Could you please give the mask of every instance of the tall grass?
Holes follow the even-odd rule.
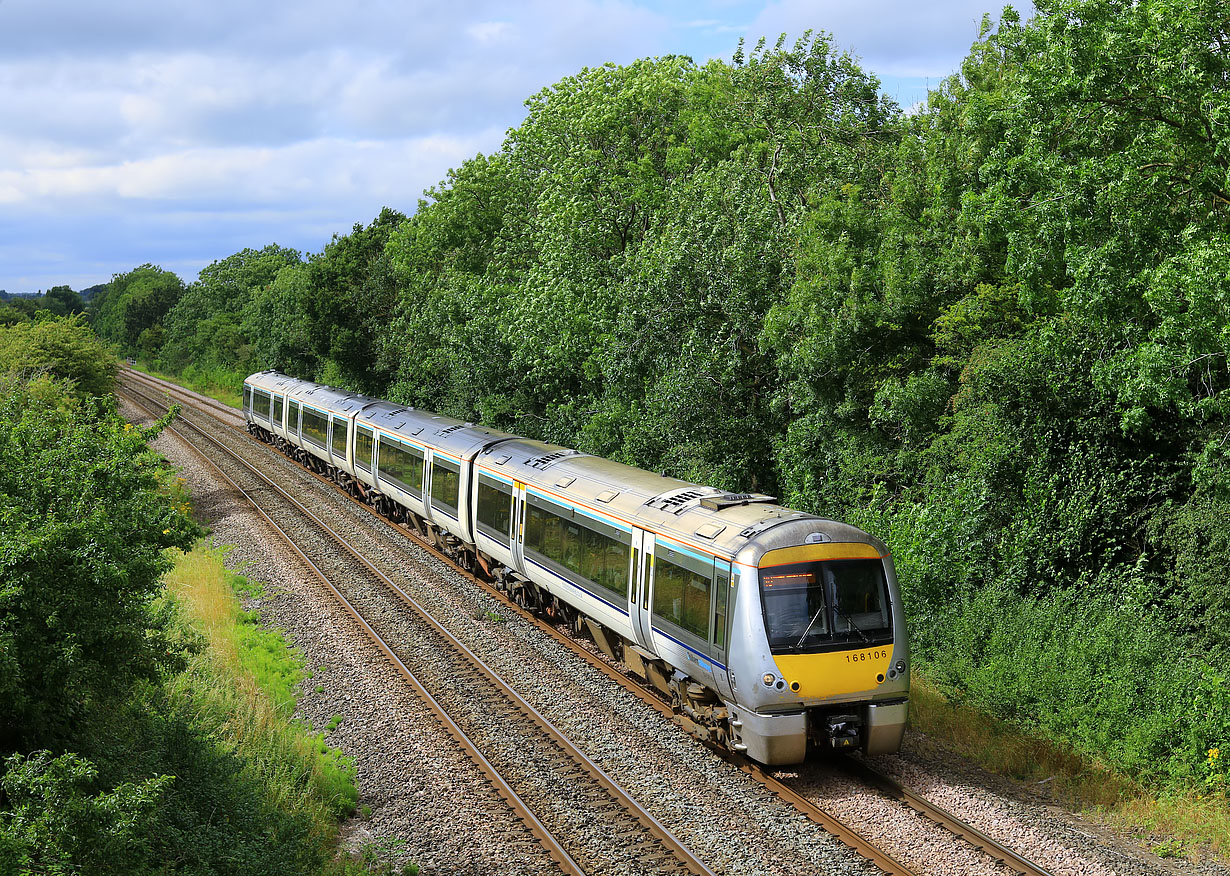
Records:
[[[1010,776],[1039,791],[1049,792],[1069,807],[1088,814],[1134,836],[1160,856],[1216,857],[1225,862],[1230,858],[1230,802],[1222,791],[1211,788],[1205,793],[1189,789],[1158,792],[1141,785],[1101,760],[1079,753],[1071,745],[991,716],[983,709],[946,697],[925,675],[915,670],[911,683],[910,726],[993,773]]]
[[[305,674],[301,656],[289,649],[279,633],[259,627],[257,613],[242,610],[236,593],[255,592],[252,584],[224,568],[222,553],[201,543],[192,553],[180,555],[167,580],[168,592],[193,628],[198,630],[206,645],[195,654],[186,670],[170,682],[170,695],[180,708],[192,711],[195,724],[206,727],[220,744],[243,753],[244,769],[264,787],[272,806],[309,813],[314,821],[314,834],[323,843],[335,843],[338,819],[354,812],[358,796],[351,762],[293,718],[296,686]]]
[[[141,371],[211,397],[238,410],[242,407],[242,383],[249,374],[215,366],[205,368],[190,363],[178,374],[164,373],[143,359],[138,361],[135,367]]]

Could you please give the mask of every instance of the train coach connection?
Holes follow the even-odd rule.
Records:
[[[902,604],[890,554],[881,542],[852,526],[781,507],[768,496],[730,493],[661,476],[598,457],[272,372],[260,372],[244,381],[244,415],[250,432],[323,475],[393,520],[407,524],[463,565],[488,578],[519,604],[589,630],[600,649],[670,697],[688,732],[769,765],[801,762],[809,748],[897,752],[905,726],[909,688],[909,656]]]

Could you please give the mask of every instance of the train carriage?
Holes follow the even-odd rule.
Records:
[[[898,750],[905,724],[909,685],[908,645],[899,590],[886,546],[857,528],[778,506],[768,495],[734,494],[657,475],[584,453],[266,372],[244,382],[245,416],[252,431],[269,441],[284,438],[290,454],[328,462],[326,473],[388,515],[411,523],[467,564],[491,578],[518,602],[588,627],[598,645],[671,698],[690,732],[771,765],[799,762],[811,747],[883,753]],[[304,417],[300,430],[278,427],[274,414],[277,395],[285,397],[284,418],[295,403]],[[306,411],[324,419],[309,425]]]

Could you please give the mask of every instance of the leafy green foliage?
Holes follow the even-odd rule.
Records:
[[[184,291],[184,284],[178,276],[148,263],[125,274],[117,274],[89,303],[95,329],[103,339],[117,345],[124,354],[132,355],[139,352],[146,356],[155,355],[166,340],[162,321]]]
[[[20,323],[7,328],[0,328],[0,372],[7,371],[26,375],[47,374],[70,382],[79,396],[104,396],[113,392],[116,369],[115,357],[99,342],[97,337],[80,316],[63,319],[46,318],[45,314],[36,321]]]
[[[134,428],[116,416],[114,398],[73,395],[74,384],[46,375],[24,378],[10,372],[0,377],[0,741],[5,762],[0,781],[0,871],[7,873],[142,873],[295,874],[344,870],[332,863],[336,820],[354,809],[356,793],[351,765],[304,728],[287,723],[300,668],[279,638],[255,627],[245,615],[238,624],[239,664],[270,683],[274,703],[262,709],[239,691],[252,689],[219,670],[201,635],[165,596],[161,576],[171,565],[170,547],[188,547],[199,533],[175,481],[147,443],[163,427]],[[100,346],[92,341],[57,347],[63,359],[97,357]],[[5,363],[20,373],[33,368],[19,353],[44,347],[7,345]],[[41,321],[6,330],[23,338],[51,324]],[[75,342],[84,326],[71,317],[59,326]],[[64,370],[81,373],[80,361]]]
[[[180,499],[167,490],[162,468],[146,443],[162,426],[135,430],[114,414],[114,400],[69,398],[47,377],[28,382],[11,377],[0,378],[0,580],[0,702],[4,703],[0,728],[0,751],[28,750],[65,743],[88,716],[126,694],[136,680],[155,677],[169,657],[149,606],[168,564],[163,549],[190,544],[198,530]]]
[[[28,757],[13,755],[8,758],[0,785],[10,808],[0,813],[0,866],[6,872],[61,874],[84,872],[103,874],[132,874],[157,872],[148,862],[153,839],[148,828],[174,779],[166,774],[137,783],[124,782],[112,790],[96,792],[99,771],[88,761],[71,752],[52,759],[49,753],[43,750]]]
[[[196,282],[189,285],[163,319],[166,341],[153,349],[158,367],[176,373],[190,366],[200,372],[221,368],[236,377],[250,374],[253,355],[252,344],[243,324],[243,315],[255,296],[271,284],[284,267],[302,264],[296,251],[270,245],[259,251],[248,249],[212,264],[202,270]]]

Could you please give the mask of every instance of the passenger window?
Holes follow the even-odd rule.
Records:
[[[327,417],[309,408],[303,408],[302,412],[303,428],[303,438],[323,448],[326,446],[328,425]]]
[[[383,479],[389,479],[403,490],[416,496],[420,496],[422,491],[423,461],[422,451],[409,445],[403,445],[381,435],[379,442],[378,475]]]
[[[719,647],[725,647],[725,633],[727,610],[727,602],[730,588],[729,583],[729,574],[723,569],[715,571],[714,578],[715,602],[714,607],[713,644]]]
[[[448,460],[433,458],[432,473],[431,494],[434,505],[450,512],[453,516],[457,516],[460,476],[460,470],[458,465]]]
[[[528,504],[525,528],[525,547],[533,559],[550,561],[581,579],[626,599],[628,594],[631,553],[631,535],[580,516],[572,518],[572,510],[533,496]]]
[[[663,556],[659,555],[656,573],[653,603],[655,614],[706,640],[709,634],[710,592],[711,582],[710,577],[688,569]]]
[[[486,534],[498,539],[501,543],[508,546],[512,516],[512,500],[511,487],[486,475],[479,473],[478,478],[476,515],[481,528]]]
[[[370,471],[374,443],[372,430],[359,425],[356,431],[355,448],[355,465],[365,471]]]
[[[347,440],[348,420],[340,418],[334,417],[333,423],[332,449],[335,456],[345,458]]]

